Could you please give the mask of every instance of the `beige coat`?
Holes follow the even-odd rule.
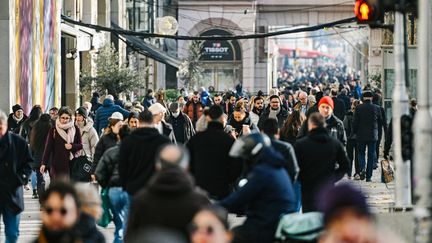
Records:
[[[94,155],[96,146],[99,140],[98,134],[93,126],[93,122],[91,119],[87,119],[87,124],[84,126],[80,126],[77,122],[76,124],[80,130],[82,140],[83,148],[84,151],[86,155],[92,159]]]

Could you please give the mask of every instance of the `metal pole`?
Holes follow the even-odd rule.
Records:
[[[404,35],[406,32],[404,22],[404,14],[400,12],[395,12],[394,50],[395,60],[395,72],[394,89],[392,98],[393,102],[392,108],[393,116],[393,128],[394,154],[396,170],[395,183],[396,183],[395,194],[395,208],[404,209],[412,206],[411,199],[411,161],[404,161],[402,157],[401,125],[401,116],[409,112],[407,91],[405,84],[406,80],[405,55],[404,44],[405,40]]]
[[[417,90],[418,98],[418,110],[415,116],[413,128],[414,136],[414,160],[416,164],[414,181],[415,183],[415,208],[414,212],[415,218],[415,243],[427,243],[432,241],[432,214],[431,210],[432,202],[432,151],[431,147],[432,141],[432,116],[430,108],[431,106],[429,95],[431,86],[430,80],[431,76],[429,71],[430,65],[432,47],[429,43],[432,33],[432,20],[431,9],[432,5],[430,0],[419,0],[419,7],[418,51],[419,77]]]

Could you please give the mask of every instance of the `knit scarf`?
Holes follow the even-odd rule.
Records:
[[[274,118],[272,119],[278,120],[277,116],[281,110],[280,106],[277,110],[272,110],[274,109],[270,108],[269,118]]]
[[[15,114],[12,116],[14,120],[18,123],[23,120],[24,116],[20,117],[22,118],[17,118],[15,115]]]
[[[66,124],[64,124],[60,123],[59,118],[56,121],[56,130],[59,135],[67,142],[65,143],[71,144],[73,143],[76,131],[74,122],[72,120]],[[70,159],[73,159],[73,156],[71,152],[70,157]]]

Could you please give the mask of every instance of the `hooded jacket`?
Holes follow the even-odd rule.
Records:
[[[76,124],[80,131],[84,151],[87,156],[93,159],[93,157],[95,153],[95,149],[97,144],[99,140],[99,137],[97,133],[95,128],[93,126],[94,122],[90,119],[87,119],[86,124],[87,125],[81,126],[80,124],[76,123]]]
[[[281,215],[294,212],[296,207],[295,202],[296,200],[291,181],[283,165],[285,162],[279,153],[271,148],[264,148],[252,169],[247,176],[248,181],[244,186],[221,201],[220,204],[232,213],[241,213],[245,207],[247,219],[241,227],[241,231],[246,234],[248,238],[248,242],[264,243],[274,241],[274,235]]]
[[[120,146],[119,161],[119,170],[120,182],[124,190],[126,190],[130,195],[134,195],[139,190],[145,187],[150,178],[155,173],[155,156],[158,150],[162,145],[170,143],[169,139],[162,135],[154,128],[138,128],[127,137],[123,140]]]
[[[210,201],[205,194],[196,188],[191,177],[178,168],[169,168],[156,173],[145,189],[137,193],[131,205],[130,216],[128,224],[128,236],[141,229],[150,226],[160,226],[179,231],[189,240],[189,236],[187,226],[191,221],[200,208],[210,205]],[[172,205],[175,201],[175,206]]]
[[[82,240],[81,242],[84,243],[105,243],[106,241],[104,235],[100,232],[96,226],[96,220],[91,216],[85,213],[81,213],[80,216],[79,220],[76,226],[77,233],[79,234]]]
[[[117,105],[115,105],[113,100],[109,99],[105,99],[102,106],[96,112],[96,114],[94,122],[94,127],[99,135],[100,134],[101,134],[103,129],[107,127],[109,122],[108,119],[114,112],[118,112],[122,113],[123,117],[128,117],[130,113],[126,110]]]

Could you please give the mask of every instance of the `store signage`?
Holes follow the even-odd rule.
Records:
[[[204,44],[202,54],[202,59],[205,60],[232,60],[234,59],[232,46],[226,41],[206,41]]]

